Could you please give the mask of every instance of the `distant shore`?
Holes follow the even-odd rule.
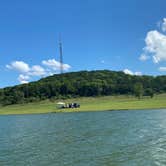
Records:
[[[0,107],[0,115],[4,115],[29,114],[34,114],[49,113],[70,112],[76,112],[97,111],[101,111],[130,110],[154,109],[165,109],[166,107],[166,94],[162,94],[160,95],[156,95],[152,98],[148,97],[144,97],[140,99],[140,100],[132,96],[121,96],[123,95],[118,96],[114,96],[94,97],[90,97],[76,98],[65,100],[58,100],[53,102],[48,100],[42,101],[43,102],[33,103],[23,104],[6,106],[4,107]],[[80,108],[74,108],[58,109],[56,108],[56,104],[58,101],[62,101],[66,103],[76,102],[80,104]]]

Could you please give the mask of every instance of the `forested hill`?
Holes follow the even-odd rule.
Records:
[[[155,76],[157,77],[149,76],[135,76],[127,75],[122,72],[119,72],[104,70],[100,71],[83,71],[77,72],[65,73],[61,75],[55,75],[44,78],[38,81],[27,84],[17,85],[19,86],[8,87],[0,90],[0,105],[6,105],[20,103],[24,103],[43,100],[48,99],[66,98],[84,96],[114,95],[125,94],[135,95],[139,97],[142,95],[148,95],[152,97],[154,93],[162,93],[166,92],[166,76]]]

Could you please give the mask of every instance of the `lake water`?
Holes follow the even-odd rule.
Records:
[[[151,110],[141,111],[112,111],[77,113],[62,113],[54,114],[32,115],[0,116],[0,166],[161,166],[166,165],[166,110]]]

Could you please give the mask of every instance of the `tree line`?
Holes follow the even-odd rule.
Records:
[[[63,75],[58,74],[44,78],[38,81],[6,88],[0,89],[0,104],[5,105],[25,103],[33,102],[48,99],[52,100],[57,99],[62,99],[74,97],[89,96],[94,96],[117,95],[134,95],[139,98],[143,95],[153,97],[154,94],[165,93],[166,91],[166,76],[136,76],[128,75],[122,72],[118,72],[106,70],[101,70],[99,71],[84,71],[67,73],[61,74]]]

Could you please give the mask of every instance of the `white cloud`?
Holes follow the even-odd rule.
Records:
[[[145,40],[146,46],[144,48],[144,55],[148,56],[151,55],[154,63],[158,63],[162,61],[166,61],[166,35],[163,34],[155,30],[153,31],[148,32],[146,37]]]
[[[139,60],[144,61],[148,60],[150,57],[148,55],[142,54],[141,54],[139,58]]]
[[[166,32],[166,18],[164,18],[161,26],[163,32]]]
[[[142,72],[138,72],[140,71],[136,72],[135,71],[134,75],[141,76],[142,74]]]
[[[163,20],[158,22],[157,25],[160,30],[161,31],[153,30],[148,32],[145,39],[145,47],[143,48],[143,52],[139,58],[139,60],[144,61],[149,60],[147,59],[152,59],[155,64],[163,62],[166,62],[166,33],[165,35],[166,29],[166,18],[163,18]],[[164,72],[166,71],[166,67],[159,67],[158,70],[162,72]]]
[[[28,71],[28,75],[35,76],[41,76],[46,75],[46,72],[44,68],[43,68],[39,65],[34,65],[34,67],[33,65],[31,69],[29,73]]]
[[[159,69],[158,70],[162,72],[166,72],[166,67],[159,67]]]
[[[132,71],[128,69],[124,69],[123,71],[125,74],[134,75],[134,73]]]
[[[162,25],[162,21],[158,21],[156,24],[159,29],[161,29]]]
[[[166,62],[166,33],[165,35],[166,29],[166,18],[163,18],[163,20],[158,22],[157,25],[160,30],[161,31],[153,30],[148,32],[145,39],[145,47],[143,48],[143,52],[139,58],[139,60],[144,61],[149,60],[147,59],[152,59],[155,64],[163,62]],[[159,66],[158,71],[164,72],[166,71],[166,67],[160,67]]]
[[[18,78],[18,81],[22,84],[28,83],[30,78],[30,77],[26,75],[20,74]]]
[[[22,61],[15,61],[10,64],[5,66],[9,69],[12,69],[17,71],[23,73],[29,72],[30,68],[28,64]]]
[[[142,73],[138,71],[136,72],[134,72],[128,69],[124,69],[123,72],[126,74],[130,75],[134,75],[141,76],[142,74]]]
[[[43,59],[42,64],[47,67],[43,67],[39,65],[34,65],[31,67],[26,63],[22,61],[15,61],[5,66],[9,69],[18,71],[21,74],[18,77],[18,81],[21,83],[28,83],[32,78],[36,77],[40,77],[45,76],[52,75],[56,72],[60,70],[61,65],[60,62],[59,62],[54,59],[50,59],[48,60],[44,60]],[[63,64],[63,69],[64,71],[68,71],[71,67],[71,66],[67,64]]]
[[[61,63],[57,61],[54,59],[51,59],[47,60],[43,60],[42,63],[44,65],[55,71],[59,71],[61,66]],[[71,67],[71,66],[67,64],[63,64],[63,69],[64,71],[68,71]]]

